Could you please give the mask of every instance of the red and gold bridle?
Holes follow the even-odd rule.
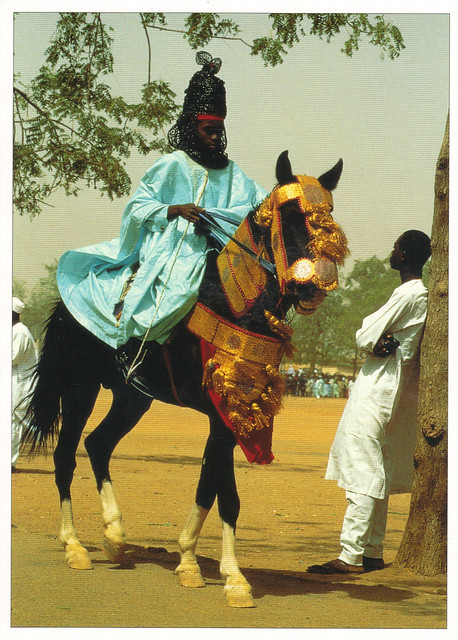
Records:
[[[255,221],[261,226],[271,228],[271,242],[281,291],[285,292],[289,284],[305,284],[310,282],[324,291],[330,291],[338,288],[338,277],[336,264],[343,263],[348,251],[346,237],[331,215],[333,208],[333,200],[331,192],[324,188],[316,178],[301,175],[296,177],[298,182],[277,186],[261,205],[255,216]],[[312,258],[302,257],[289,266],[283,236],[281,218],[281,208],[285,203],[296,201],[298,208],[304,215],[309,238],[307,248]]]

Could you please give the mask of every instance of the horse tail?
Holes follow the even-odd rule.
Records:
[[[22,447],[27,446],[30,456],[42,450],[46,452],[49,440],[53,444],[59,432],[61,420],[62,377],[61,358],[62,333],[64,324],[62,314],[63,304],[60,300],[55,306],[46,323],[44,331],[45,336],[39,359],[32,376],[33,390],[25,400],[27,408],[23,423]]]

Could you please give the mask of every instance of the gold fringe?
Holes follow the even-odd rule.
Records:
[[[308,245],[309,249],[316,258],[324,255],[328,257],[339,264],[342,264],[349,253],[347,238],[341,228],[333,219],[329,212],[313,211],[307,220],[312,232],[312,237]]]
[[[206,388],[214,390],[223,400],[223,408],[232,424],[236,433],[244,438],[254,430],[260,430],[269,426],[282,407],[282,397],[284,389],[284,381],[277,368],[270,365],[263,367],[239,357],[235,359],[229,354],[217,349],[212,360],[207,362],[204,373]]]
[[[267,311],[266,316],[273,331],[279,335],[279,339],[269,338],[243,330],[219,317],[199,302],[187,320],[187,326],[196,335],[213,345],[216,349],[213,357],[206,362],[203,375],[203,387],[215,391],[223,400],[223,408],[238,435],[247,437],[251,431],[262,429],[271,424],[274,416],[281,410],[284,382],[278,370],[284,352],[290,353],[292,328]]]

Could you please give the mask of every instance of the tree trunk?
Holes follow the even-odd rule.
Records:
[[[428,303],[428,313],[421,348],[421,365],[419,395],[417,444],[414,459],[415,468],[409,517],[401,544],[393,566],[397,568],[406,568],[426,576],[446,573],[447,544],[447,413],[448,361],[447,357],[448,343],[448,207],[449,123],[447,118],[445,134],[436,169],[434,214],[431,240],[432,248]]]

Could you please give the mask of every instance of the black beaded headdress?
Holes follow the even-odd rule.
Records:
[[[170,130],[168,134],[169,143],[173,148],[183,150],[192,158],[199,163],[212,168],[222,168],[227,166],[228,160],[224,152],[227,144],[226,136],[224,130],[220,149],[211,153],[204,148],[200,139],[197,134],[197,126],[198,116],[213,116],[218,120],[224,120],[227,112],[224,82],[215,76],[221,67],[221,59],[217,58],[213,59],[209,53],[202,51],[196,54],[196,62],[203,67],[193,75],[186,90],[182,112],[176,123]]]

